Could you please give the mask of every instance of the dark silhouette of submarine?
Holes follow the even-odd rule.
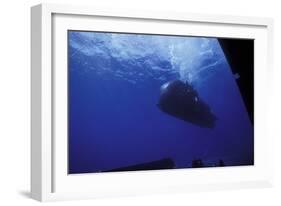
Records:
[[[236,81],[248,112],[250,120],[254,125],[254,39],[239,39],[219,38],[218,40],[222,49],[231,68],[233,74],[239,74],[239,78]]]
[[[179,80],[175,80],[166,83],[160,87],[160,95],[158,104],[157,104],[160,110],[170,115],[185,121],[196,125],[201,127],[210,128],[215,128],[216,117],[211,111],[209,106],[199,97],[197,92],[188,82],[184,83],[183,81]]]
[[[134,171],[152,170],[171,169],[175,169],[177,168],[175,162],[170,158],[164,158],[162,159],[156,160],[148,162],[126,166],[125,167],[121,167],[109,170],[101,171],[102,172],[115,172]],[[192,162],[191,166],[186,167],[186,168],[190,167],[193,168],[212,167],[217,166],[215,167],[221,166],[219,167],[225,166],[224,161],[220,159],[218,163],[217,164],[207,165],[209,164],[204,164],[203,160],[199,159],[193,159]]]
[[[164,158],[162,159],[143,163],[129,166],[125,167],[122,167],[110,170],[102,171],[105,172],[114,172],[129,171],[133,171],[150,170],[168,169],[172,169],[175,168],[175,164],[173,160],[170,158]]]

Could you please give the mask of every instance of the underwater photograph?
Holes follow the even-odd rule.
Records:
[[[150,170],[196,168],[201,168],[254,165],[254,39],[240,39],[188,36],[85,31],[68,30],[68,167],[68,174],[111,172]]]

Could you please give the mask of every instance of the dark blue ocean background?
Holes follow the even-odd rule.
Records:
[[[69,173],[98,172],[166,158],[171,158],[175,163],[177,168],[190,168],[193,159],[201,159],[207,167],[216,164],[221,158],[227,166],[249,165],[253,164],[254,155],[253,146],[253,126],[250,120],[234,76],[216,38],[145,35],[92,32],[68,31],[68,54],[69,94],[68,98],[69,131]],[[181,120],[160,111],[157,105],[161,85],[176,79],[190,82],[198,92],[200,97],[208,104],[217,118],[216,125],[213,129],[203,128]]]

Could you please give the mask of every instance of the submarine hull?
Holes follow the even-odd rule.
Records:
[[[209,106],[199,97],[197,93],[192,87],[192,86],[179,80],[175,80],[167,83],[162,86],[160,90],[160,95],[158,105],[159,109],[164,112],[179,119],[180,119],[198,126],[208,128],[215,128],[216,117],[211,111]]]

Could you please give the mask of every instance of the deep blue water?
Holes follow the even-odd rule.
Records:
[[[167,158],[172,158],[178,168],[189,168],[193,159],[201,159],[208,166],[215,164],[221,159],[227,166],[249,165],[253,164],[253,128],[234,77],[216,38],[186,37],[104,33],[92,32],[81,32],[69,31],[69,51],[68,55],[69,69],[69,173],[97,172]],[[176,79],[190,82],[198,92],[200,97],[209,105],[212,111],[218,118],[214,129],[203,128],[181,120],[160,111],[156,105],[158,101],[160,86],[167,82]]]

